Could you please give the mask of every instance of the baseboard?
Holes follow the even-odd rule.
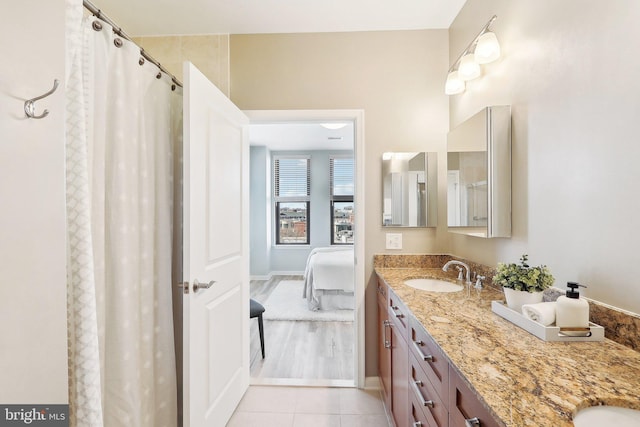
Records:
[[[298,386],[321,387],[354,387],[354,380],[332,380],[310,379],[280,378],[264,378],[252,377],[250,383],[252,385],[275,385]],[[376,377],[366,377],[364,388],[366,390],[381,390],[380,381],[379,377],[375,376]]]
[[[304,271],[273,271],[266,275],[250,275],[250,280],[255,280],[266,281],[270,280],[275,276],[304,276]]]
[[[365,377],[364,388],[364,389],[369,390],[381,390],[380,379],[377,375],[372,377]]]
[[[252,275],[250,276],[250,280],[267,281],[271,279],[272,277],[272,275],[270,274],[268,275]]]
[[[252,377],[250,380],[250,385],[255,386],[292,386],[317,387],[353,388],[355,384],[354,380],[320,379],[285,378],[262,378]]]
[[[304,275],[304,271],[272,271],[269,276],[288,276],[292,275],[297,276],[302,276]]]

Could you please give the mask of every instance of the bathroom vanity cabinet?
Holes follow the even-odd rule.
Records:
[[[378,283],[381,320],[388,320],[387,338],[402,342],[392,351],[385,348],[380,359],[388,368],[386,407],[393,413],[397,426],[448,426],[453,427],[482,426],[518,427],[526,425],[573,427],[573,416],[584,408],[600,404],[640,410],[640,352],[608,339],[597,342],[564,342],[562,346],[542,340],[492,312],[493,301],[504,299],[502,290],[490,284],[479,292],[473,289],[459,292],[433,292],[419,290],[407,284],[408,280],[416,278],[452,278],[438,267],[446,261],[438,255],[436,259],[406,256],[389,258],[385,255],[374,258]],[[400,369],[404,362],[407,371]]]
[[[408,318],[408,311],[393,292],[383,283],[379,281],[378,292],[378,300],[379,326],[382,330],[381,335],[381,345],[379,345],[379,370],[383,385],[383,399],[387,409],[392,415],[396,426],[403,426],[408,425],[409,416],[408,412],[409,406],[408,356],[409,352],[407,344]]]
[[[391,413],[396,427],[413,426],[446,427],[471,426],[491,427],[499,425],[469,387],[464,379],[444,355],[441,349],[407,307],[383,281],[379,278],[377,290],[378,297],[379,359],[379,372],[382,384],[383,397],[387,410]]]

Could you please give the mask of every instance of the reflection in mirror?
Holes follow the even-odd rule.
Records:
[[[510,106],[495,106],[485,108],[448,133],[447,164],[447,216],[449,231],[464,234],[481,237],[511,237],[511,147]]]
[[[488,223],[488,207],[487,162],[487,151],[477,152],[448,152],[448,226],[453,227],[477,227],[486,228]]]
[[[435,227],[437,223],[437,153],[414,152],[394,153],[383,153],[382,166],[383,188],[383,212],[382,225],[389,227]]]

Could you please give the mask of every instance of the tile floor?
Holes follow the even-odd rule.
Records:
[[[363,390],[352,388],[262,386],[261,386],[251,386],[243,398],[226,427],[310,427],[390,427],[384,408],[379,391],[375,390]]]

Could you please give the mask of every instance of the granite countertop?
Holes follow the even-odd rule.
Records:
[[[579,409],[601,404],[640,409],[640,353],[608,339],[602,342],[545,342],[492,312],[491,300],[503,300],[502,291],[488,286],[479,292],[473,288],[453,293],[434,293],[417,290],[403,284],[406,279],[424,277],[452,279],[440,269],[424,268],[375,268],[376,273],[387,283],[421,323],[488,406],[489,410],[507,426],[573,426],[572,418]]]

